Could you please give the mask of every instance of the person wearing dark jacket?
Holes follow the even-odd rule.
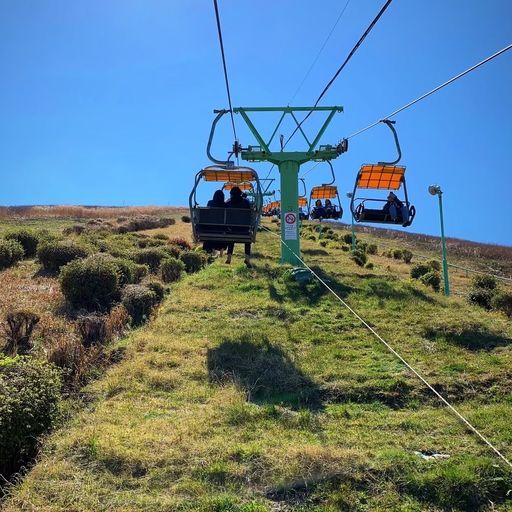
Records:
[[[222,258],[223,252],[227,247],[227,242],[221,241],[214,241],[210,240],[203,243],[203,250],[207,252],[219,251]],[[226,207],[223,190],[216,190],[214,194],[212,199],[207,202],[207,207],[222,208]]]
[[[403,222],[407,221],[408,214],[408,210],[404,203],[398,199],[398,198],[394,193],[390,191],[387,197],[387,201],[383,208],[383,211],[390,216],[393,221],[399,220]]]
[[[233,187],[230,191],[230,199],[225,203],[226,208],[238,208],[243,209],[247,208],[250,209],[251,207],[250,203],[247,199],[243,197],[241,189],[238,187]],[[250,257],[251,251],[251,243],[245,243],[245,264],[249,267],[251,267]],[[227,254],[226,265],[231,263],[232,256],[234,249],[234,242],[228,242],[227,247]]]

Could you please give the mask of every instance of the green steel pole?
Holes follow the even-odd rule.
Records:
[[[302,266],[297,256],[300,256],[300,249],[298,201],[298,175],[300,164],[292,160],[287,160],[279,163],[281,199],[281,238],[287,244],[282,246],[281,262],[290,264],[294,266]]]
[[[354,219],[352,214],[351,216],[351,223],[352,241],[352,251],[354,251],[356,247],[356,242],[354,224]]]
[[[441,230],[442,252],[442,259],[444,278],[444,292],[445,296],[450,296],[449,283],[448,268],[446,247],[444,229],[443,213],[442,198],[442,192],[440,189],[438,193],[439,201],[440,218]]]

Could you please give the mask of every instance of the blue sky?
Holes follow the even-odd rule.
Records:
[[[227,106],[213,7],[209,0],[0,0],[0,205],[23,204],[186,205],[196,170],[207,164],[205,148],[214,109]],[[512,50],[396,117],[408,179],[409,194],[418,211],[412,231],[439,234],[438,202],[426,192],[429,183],[439,183],[444,191],[445,221],[448,236],[512,245],[512,219],[510,211],[512,144]],[[321,142],[331,144],[378,119],[426,91],[512,42],[512,3],[508,0],[395,0],[322,101],[320,105],[342,105],[346,111],[336,117]],[[234,106],[279,106],[288,104],[343,7],[346,0],[262,0],[258,2],[219,0]],[[311,105],[385,0],[352,0],[293,104]],[[351,190],[360,163],[389,159],[395,154],[391,135],[383,125],[352,139],[349,152],[334,162],[340,192]],[[214,143],[215,154],[224,155],[232,143],[231,128],[227,118]],[[324,163],[307,175],[308,187],[327,181],[330,172]],[[243,145],[255,143],[237,115],[237,131]],[[273,116],[254,118],[263,133],[270,133]],[[314,131],[320,120],[313,118],[304,125],[307,132]],[[257,169],[264,177],[271,166],[258,163]],[[298,136],[288,147],[301,149]],[[289,135],[293,127],[285,124],[282,133]],[[305,164],[301,175],[313,165]]]

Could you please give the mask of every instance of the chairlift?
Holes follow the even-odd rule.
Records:
[[[233,167],[227,168],[220,164],[203,168],[196,175],[194,185],[189,197],[189,203],[194,239],[198,242],[212,241],[235,242],[255,242],[256,234],[260,219],[262,198],[259,178],[255,170],[247,167]],[[254,192],[254,200],[251,204],[251,208],[209,207],[199,206],[196,195],[198,187],[202,181],[211,182],[223,182],[231,187],[237,186],[243,190],[248,182]]]
[[[357,175],[351,200],[350,206],[353,217],[356,222],[391,224],[400,224],[405,228],[412,224],[417,209],[410,203],[408,196],[405,177],[406,167],[397,165],[401,158],[401,150],[396,130],[393,126],[395,122],[386,119],[381,121],[392,130],[398,155],[396,160],[392,162],[380,162],[376,164],[363,164]],[[377,190],[387,190],[392,192],[400,190],[403,185],[404,200],[397,198],[399,202],[393,203],[385,199],[358,197],[356,192],[360,189]],[[372,207],[374,203],[384,203],[383,208],[367,207],[368,202]]]
[[[330,167],[332,175],[332,182],[312,187],[310,194],[308,206],[308,216],[312,219],[328,218],[335,219],[341,219],[343,214],[343,210],[337,187],[335,184],[335,176],[333,167],[330,161],[326,161]],[[326,209],[323,205],[321,210],[314,206],[317,200],[328,200],[332,204]],[[335,200],[334,205],[331,200]]]

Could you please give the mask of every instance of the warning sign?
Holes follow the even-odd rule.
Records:
[[[284,240],[297,240],[297,214],[294,212],[286,212],[284,215],[285,224],[284,233]]]

